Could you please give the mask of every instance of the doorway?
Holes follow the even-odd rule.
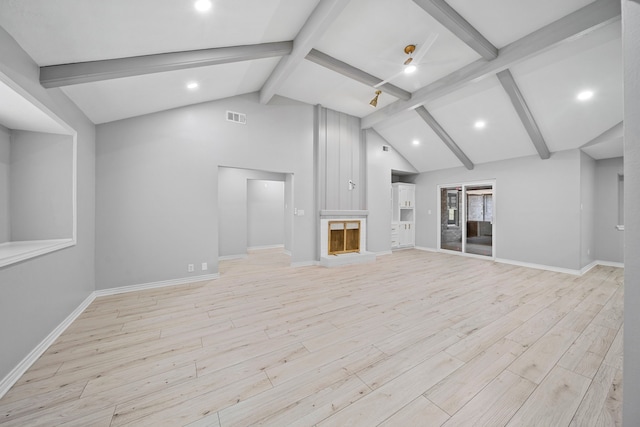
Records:
[[[440,206],[438,223],[440,228],[438,236],[438,246],[440,250],[493,258],[495,253],[494,235],[495,231],[495,181],[466,184],[438,186],[438,194]]]

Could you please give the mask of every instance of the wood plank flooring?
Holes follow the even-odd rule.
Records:
[[[289,258],[277,249],[253,252],[247,259],[222,261],[218,280],[97,298],[0,401],[0,424],[8,426],[289,426],[617,426],[621,425],[623,269],[599,266],[581,277],[496,263],[486,260],[413,250],[397,251],[370,264],[334,268],[310,267],[290,268]]]

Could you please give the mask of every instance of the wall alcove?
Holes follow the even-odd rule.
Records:
[[[4,100],[0,106],[0,268],[76,244],[76,131],[37,101],[28,93],[6,76],[0,72],[0,99]]]

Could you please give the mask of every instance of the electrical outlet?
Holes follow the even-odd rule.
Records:
[[[188,272],[194,272],[195,268],[194,269],[194,264],[188,264]]]
[[[205,262],[203,262],[201,266],[202,271],[206,271],[208,268],[208,264]]]

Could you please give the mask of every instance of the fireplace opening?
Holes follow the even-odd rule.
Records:
[[[328,255],[336,255],[345,253],[360,252],[360,220],[349,220],[347,221],[328,221]]]

